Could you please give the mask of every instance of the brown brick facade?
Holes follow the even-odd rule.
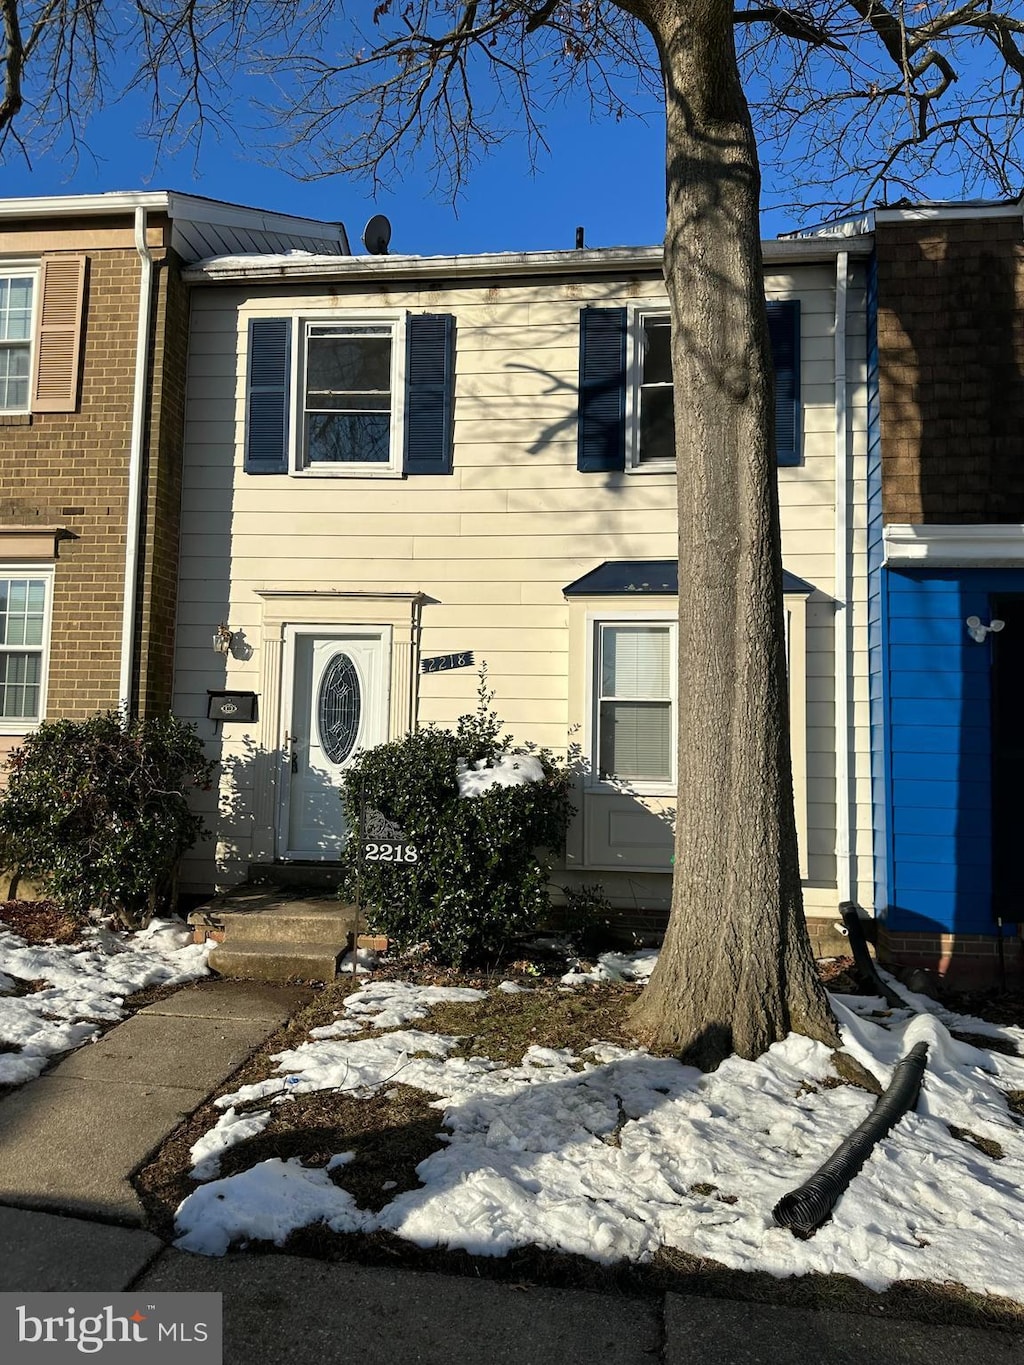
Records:
[[[1020,213],[1012,217],[981,217],[968,221],[877,223],[875,234],[878,276],[878,332],[883,464],[883,513],[885,522],[920,524],[1024,523],[1024,461],[1021,457],[1021,433],[1024,429],[1024,246]]]
[[[117,705],[123,612],[128,480],[141,264],[132,242],[130,218],[98,228],[95,222],[82,224],[78,250],[88,255],[82,348],[80,399],[75,413],[37,413],[0,419],[0,558],[9,558],[3,547],[2,526],[64,526],[70,534],[61,540],[55,565],[46,717],[82,718]],[[154,246],[154,288],[144,514],[144,547],[139,578],[139,641],[135,699],[142,713],[170,705],[186,335],[188,302],[175,259]],[[39,253],[52,249],[45,224],[34,224],[11,235],[19,240],[28,234]],[[64,220],[53,239],[62,249],[75,238],[74,225]],[[162,236],[161,224],[148,240]]]

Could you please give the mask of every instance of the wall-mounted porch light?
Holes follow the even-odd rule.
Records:
[[[231,651],[234,638],[233,633],[227,624],[222,622],[218,627],[212,638],[213,649],[219,654],[227,656]]]

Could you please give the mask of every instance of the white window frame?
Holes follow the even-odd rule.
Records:
[[[587,677],[588,681],[586,750],[589,769],[586,784],[588,790],[606,792],[627,792],[642,796],[675,796],[677,787],[678,725],[679,721],[678,688],[678,617],[676,611],[651,610],[644,612],[587,612]],[[600,774],[599,751],[599,712],[601,696],[599,679],[601,626],[640,626],[649,624],[669,625],[670,646],[671,768],[670,777],[662,781],[603,778]]]
[[[41,656],[39,703],[38,714],[34,717],[0,717],[0,735],[22,735],[33,732],[46,717],[53,606],[53,594],[54,572],[52,565],[25,561],[18,563],[0,562],[0,579],[5,580],[17,579],[44,580],[45,598],[42,641],[41,646],[0,645],[0,654],[22,653],[39,651]]]
[[[633,473],[657,473],[676,472],[676,459],[641,461],[640,428],[641,393],[643,377],[643,346],[645,321],[652,318],[671,319],[667,301],[665,304],[649,303],[633,306],[630,311],[627,340],[628,347],[626,397],[627,447],[627,471]]]
[[[29,368],[26,404],[22,407],[8,407],[0,406],[0,417],[13,416],[20,416],[31,412],[36,361],[36,340],[40,299],[40,272],[37,262],[22,262],[6,260],[0,263],[0,278],[32,278],[32,306],[27,343],[29,354]],[[0,349],[7,349],[12,346],[27,344],[23,341],[11,342],[0,340]]]
[[[392,309],[378,312],[354,311],[304,312],[292,318],[289,472],[292,476],[302,478],[401,478],[404,461],[406,312]],[[309,327],[322,324],[387,326],[391,328],[392,351],[391,366],[391,416],[389,432],[389,459],[387,463],[367,462],[338,465],[308,462],[305,447],[305,378],[307,337]]]

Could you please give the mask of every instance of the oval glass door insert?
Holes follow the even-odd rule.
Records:
[[[338,765],[345,762],[353,750],[359,731],[362,706],[361,689],[358,674],[352,659],[346,653],[338,653],[330,660],[321,677],[317,707],[318,727],[322,749],[329,760]]]

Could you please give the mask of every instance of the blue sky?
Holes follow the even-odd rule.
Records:
[[[512,138],[479,165],[457,209],[431,196],[428,181],[408,178],[374,199],[365,184],[336,177],[304,184],[268,165],[233,137],[206,137],[197,157],[192,150],[162,157],[154,167],[154,145],[135,131],[142,123],[142,105],[129,103],[109,109],[88,126],[89,153],[81,155],[76,167],[59,155],[38,155],[30,168],[11,151],[1,173],[4,196],[92,193],[108,190],[173,189],[345,223],[355,250],[366,221],[373,213],[384,212],[393,223],[391,251],[430,254],[480,251],[572,248],[577,224],[585,227],[587,246],[640,245],[659,243],[664,233],[663,123],[656,109],[648,120],[590,121],[584,108],[557,109],[546,121],[551,150],[531,173],[522,139]],[[775,216],[764,221],[769,236],[792,225],[789,219]]]

